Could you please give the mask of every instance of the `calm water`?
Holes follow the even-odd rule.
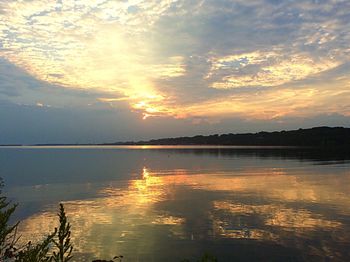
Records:
[[[32,239],[40,239],[56,226],[58,203],[63,202],[72,227],[72,234],[75,251],[74,261],[89,261],[93,258],[111,259],[114,255],[124,255],[124,261],[180,261],[184,259],[195,261],[205,253],[209,253],[224,261],[350,261],[350,166],[349,157],[338,154],[317,153],[293,148],[288,149],[173,147],[77,147],[29,148],[0,148],[0,177],[4,178],[6,184],[5,193],[13,200],[20,203],[16,213],[16,219],[21,219],[20,229],[22,243]]]

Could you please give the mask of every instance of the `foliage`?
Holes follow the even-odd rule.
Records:
[[[70,229],[71,227],[64,210],[63,204],[60,204],[60,209],[58,214],[60,223],[59,228],[55,228],[54,232],[48,235],[42,242],[34,244],[30,241],[22,247],[17,246],[18,237],[16,235],[19,222],[15,223],[14,225],[10,225],[10,219],[15,210],[16,210],[17,204],[11,204],[2,193],[1,189],[3,185],[2,179],[0,177],[0,261],[33,262],[46,262],[50,261],[61,262],[68,262],[72,257],[73,246],[70,239],[71,232]]]
[[[196,261],[199,262],[218,262],[217,258],[214,256],[210,254],[206,253],[198,260]],[[190,262],[190,260],[186,259],[184,260],[181,261],[183,262]]]
[[[203,257],[198,261],[201,262],[218,262],[217,258],[209,254],[204,254]]]
[[[69,261],[72,257],[71,252],[72,254],[73,247],[70,241],[70,237],[71,233],[70,229],[71,227],[69,222],[67,222],[67,218],[64,209],[63,204],[60,204],[60,211],[58,215],[59,217],[60,226],[59,226],[57,238],[53,240],[54,245],[58,248],[58,252],[53,251],[53,260],[56,262],[65,262]],[[57,227],[56,230],[57,232]]]
[[[18,223],[13,225],[9,225],[9,221],[11,216],[15,210],[17,206],[16,204],[11,205],[11,204],[6,197],[2,195],[1,189],[4,185],[0,177],[0,261],[4,261],[7,259],[13,258],[15,254],[16,250],[15,245],[18,239],[16,235]]]
[[[100,259],[94,260],[91,262],[112,262],[116,261],[121,262],[123,258],[123,257],[121,254],[120,256],[116,256],[111,260],[102,260]]]
[[[16,256],[16,261],[21,262],[43,262],[52,261],[52,256],[48,255],[48,254],[50,250],[53,239],[57,233],[56,229],[52,234],[48,235],[46,239],[41,243],[34,245],[30,242],[20,251],[18,253]]]
[[[147,141],[133,142],[127,144],[158,145],[241,145],[245,146],[249,145],[260,146],[309,146],[325,148],[340,147],[344,150],[350,146],[350,128],[334,127],[314,127],[316,128],[293,130],[289,131],[271,132],[248,133],[238,134],[225,134],[217,135],[219,134],[205,136],[201,135],[190,137],[164,138]]]
[[[71,242],[71,226],[68,220],[62,203],[60,203],[60,207],[58,215],[59,219],[59,226],[41,242],[34,244],[30,241],[25,245],[21,247],[17,246],[18,237],[16,235],[19,222],[15,223],[14,225],[10,225],[10,221],[11,215],[16,211],[17,204],[11,204],[2,193],[3,182],[0,177],[0,262],[10,261],[19,262],[67,262],[71,260],[73,256],[72,257],[73,246]],[[123,258],[123,255],[113,257],[113,260],[109,260],[108,262],[118,261],[121,262]],[[107,260],[95,260],[98,261],[104,262]]]

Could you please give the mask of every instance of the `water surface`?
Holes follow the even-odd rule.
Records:
[[[348,156],[295,148],[178,147],[22,147],[0,148],[0,176],[4,178],[6,185],[6,194],[19,204],[15,219],[21,219],[20,230],[23,244],[30,239],[40,239],[56,226],[58,203],[63,202],[72,227],[72,234],[75,251],[75,261],[90,261],[94,258],[110,259],[116,255],[124,255],[124,261],[180,261],[185,258],[194,261],[205,253],[209,253],[224,261],[346,261],[350,259],[350,164]]]

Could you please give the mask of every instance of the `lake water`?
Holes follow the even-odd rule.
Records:
[[[350,261],[350,158],[341,154],[292,148],[283,148],[171,147],[22,147],[0,148],[0,175],[5,181],[5,194],[19,204],[15,218],[21,220],[20,229],[22,243],[40,239],[57,225],[58,203],[63,203],[72,226],[72,235],[75,255],[73,261],[90,261],[95,258],[110,259],[117,255],[124,255],[123,261],[196,261],[207,252],[222,261]]]

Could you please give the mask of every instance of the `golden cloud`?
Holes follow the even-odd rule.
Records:
[[[174,27],[168,31],[160,31],[158,22],[164,17],[175,16],[179,18],[190,11],[175,14],[172,10],[174,1],[158,1],[134,0],[132,1],[69,1],[58,3],[51,1],[10,1],[1,3],[2,15],[0,22],[0,32],[2,49],[0,55],[38,79],[67,88],[90,90],[101,94],[99,101],[113,105],[122,101],[145,118],[150,116],[183,118],[192,117],[223,118],[228,116],[265,119],[286,116],[303,116],[318,113],[334,113],[349,114],[345,98],[349,98],[347,78],[339,80],[328,79],[326,83],[312,83],[307,85],[300,80],[315,79],[344,63],[349,58],[341,44],[324,53],[303,52],[299,44],[323,46],[335,40],[333,35],[341,29],[341,23],[332,20],[320,23],[313,32],[314,26],[309,24],[300,26],[307,34],[299,37],[296,43],[292,42],[289,47],[278,45],[250,48],[251,52],[228,50],[203,51],[203,40],[179,27]],[[178,48],[164,46],[165,39],[174,39]],[[205,4],[196,5],[198,16],[205,13]],[[255,9],[258,3],[252,3],[239,2]],[[193,57],[198,57],[203,60],[196,60],[200,65],[191,62]],[[335,96],[345,103],[333,103]],[[201,26],[203,33],[210,29]],[[217,55],[223,53],[229,55]]]
[[[225,89],[245,87],[258,86],[269,87],[282,85],[294,81],[304,79],[308,77],[336,67],[340,64],[338,61],[325,58],[316,60],[304,54],[295,54],[285,57],[285,55],[277,52],[254,52],[246,54],[225,56],[226,57],[213,58],[209,60],[212,64],[211,70],[207,76],[207,80],[215,76],[219,77],[219,81],[215,81],[211,86],[218,89]],[[249,67],[257,65],[258,69],[249,71]]]

